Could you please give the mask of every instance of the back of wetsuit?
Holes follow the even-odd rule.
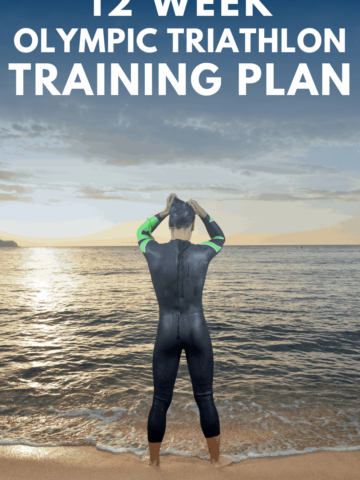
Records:
[[[159,305],[160,313],[160,319],[164,314],[172,312],[179,312],[180,314],[203,313],[202,306],[202,294],[209,263],[221,249],[225,241],[223,232],[214,220],[208,215],[202,220],[211,238],[210,240],[199,245],[194,245],[187,241],[176,239],[164,244],[160,244],[151,238],[151,234],[163,219],[159,214],[149,219],[139,228],[137,237],[140,247],[146,258]]]

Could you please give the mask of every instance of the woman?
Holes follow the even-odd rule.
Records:
[[[159,454],[166,427],[166,414],[171,402],[182,349],[185,351],[195,399],[199,408],[201,427],[208,444],[212,464],[218,467],[230,464],[231,458],[219,456],[220,438],[220,426],[218,413],[214,403],[212,387],[214,366],[211,340],[204,316],[202,304],[202,294],[209,263],[221,249],[225,241],[224,234],[214,220],[193,199],[186,203],[178,199],[174,193],[167,198],[166,210],[150,218],[138,229],[137,236],[139,245],[146,258],[159,305],[160,315],[153,357],[154,397],[148,420],[148,438],[150,453],[150,465],[159,466]],[[195,213],[200,216],[212,240],[195,246],[189,242],[195,223]],[[164,244],[157,243],[151,235],[154,229],[170,214],[169,225],[171,232],[171,241]]]

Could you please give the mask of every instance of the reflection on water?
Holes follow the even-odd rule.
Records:
[[[214,392],[221,423],[223,451],[238,461],[251,455],[282,454],[326,448],[360,448],[360,333],[359,329],[360,247],[226,247],[210,266],[204,293],[204,309],[213,344],[215,360]],[[152,398],[152,356],[158,318],[158,308],[146,261],[139,249],[134,247],[104,248],[4,248],[0,250],[0,333],[1,337],[0,412],[0,443],[19,443],[35,445],[92,445],[118,452],[130,450],[142,455],[147,447],[146,424]],[[184,354],[183,353],[169,414],[162,452],[207,456]]]

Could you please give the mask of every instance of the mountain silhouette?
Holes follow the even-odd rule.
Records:
[[[6,241],[0,240],[0,248],[3,247],[18,247],[17,243],[13,241]]]

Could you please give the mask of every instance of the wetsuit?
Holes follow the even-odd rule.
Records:
[[[203,312],[202,295],[207,270],[210,262],[221,249],[225,241],[223,232],[214,220],[208,215],[202,220],[211,238],[209,241],[196,245],[184,240],[177,239],[161,245],[151,238],[151,234],[163,219],[160,215],[155,215],[147,220],[138,230],[137,237],[139,245],[146,258],[159,305],[159,321],[153,356],[154,397],[148,420],[148,442],[162,442],[166,427],[166,414],[171,402],[182,349],[185,351],[195,399],[199,408],[201,428],[206,438],[220,435],[219,417],[214,403],[212,390],[214,366],[212,345],[210,336]]]

